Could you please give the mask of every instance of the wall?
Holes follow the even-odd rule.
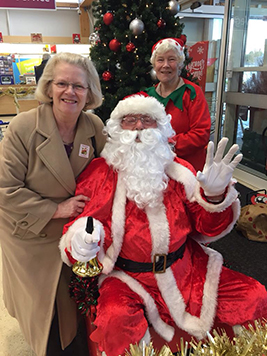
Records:
[[[180,23],[183,23],[185,26],[183,32],[187,37],[187,41],[191,44],[201,41],[206,40],[211,40],[211,38],[203,38],[203,33],[204,23],[206,20],[202,18],[184,18],[180,19]]]
[[[2,32],[5,43],[5,36],[30,36],[31,33],[42,33],[43,36],[52,37],[70,37],[72,42],[72,33],[80,33],[79,16],[76,10],[64,9],[58,9],[54,11],[40,10],[0,10],[0,32]]]
[[[30,34],[35,32],[42,33],[43,37],[68,37],[72,39],[72,33],[80,33],[79,16],[76,9],[58,9],[54,11],[38,10],[0,10],[0,31],[4,37],[6,43],[5,36],[30,36]],[[205,23],[205,19],[203,18],[184,17],[179,21],[185,24],[184,32],[187,36],[189,42],[193,43],[204,40],[210,40],[210,38],[203,38],[203,34]]]

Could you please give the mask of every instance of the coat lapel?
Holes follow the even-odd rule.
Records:
[[[91,137],[95,136],[96,132],[95,133],[95,128],[93,124],[93,121],[89,119],[86,113],[82,112],[78,120],[77,125],[77,129],[75,137],[74,142],[73,150],[70,157],[70,162],[75,178],[80,174],[87,165],[94,157],[94,149],[92,145]],[[81,149],[83,146],[85,149],[85,155],[81,154]],[[88,150],[88,158],[85,157]]]
[[[58,130],[54,116],[50,105],[42,105],[38,107],[37,114],[37,125],[36,129],[38,133],[44,137],[44,139],[36,149],[36,151],[40,158],[47,168],[55,177],[59,182],[69,193],[73,195],[75,191],[76,185],[75,179],[92,159],[93,157],[93,149],[91,141],[91,137],[95,135],[95,129],[91,120],[89,120],[86,114],[82,112],[78,120],[77,125],[78,125],[74,142],[74,147],[69,160],[68,158]],[[79,153],[82,144],[87,147],[88,153],[87,157]]]
[[[51,105],[42,105],[38,107],[37,116],[37,126],[36,128],[37,132],[45,138],[42,142],[36,149],[37,154],[47,168],[55,177],[59,182],[70,194],[74,194],[75,188],[76,187],[75,178],[61,138],[54,117]]]

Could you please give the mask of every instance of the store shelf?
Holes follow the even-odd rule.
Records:
[[[8,95],[4,95],[0,97],[0,109],[1,107],[0,114],[1,116],[6,115],[15,115],[21,112],[27,111],[38,106],[39,104],[37,100],[35,100],[33,94],[28,94],[30,95],[20,98],[18,98],[18,101],[19,107],[16,106],[14,101],[14,97]],[[12,85],[8,86],[1,86],[1,88],[9,87],[16,88],[25,88],[26,91],[28,89],[33,86],[21,85]]]
[[[229,91],[230,92],[225,92],[223,95],[223,101],[228,104],[247,106],[250,106],[255,108],[266,109],[267,109],[267,95],[256,94],[244,93],[231,92]]]
[[[267,65],[263,65],[265,66],[259,66],[251,67],[253,66],[249,67],[247,66],[245,67],[241,67],[233,68],[232,71],[235,72],[267,72]]]

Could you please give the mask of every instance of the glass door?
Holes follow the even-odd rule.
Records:
[[[237,142],[244,157],[238,168],[246,174],[242,175],[249,181],[257,177],[261,188],[266,188],[267,184],[267,0],[230,0],[225,2],[225,9],[226,17],[224,25],[224,50],[220,65],[221,76],[220,82],[221,90],[218,94],[218,102],[216,114],[216,142],[224,135],[229,138],[229,146]]]

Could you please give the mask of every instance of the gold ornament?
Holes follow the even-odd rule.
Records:
[[[97,257],[96,257],[91,260],[87,262],[80,262],[78,261],[73,264],[72,269],[73,272],[80,277],[94,277],[100,274],[103,268],[102,264],[98,261]]]

